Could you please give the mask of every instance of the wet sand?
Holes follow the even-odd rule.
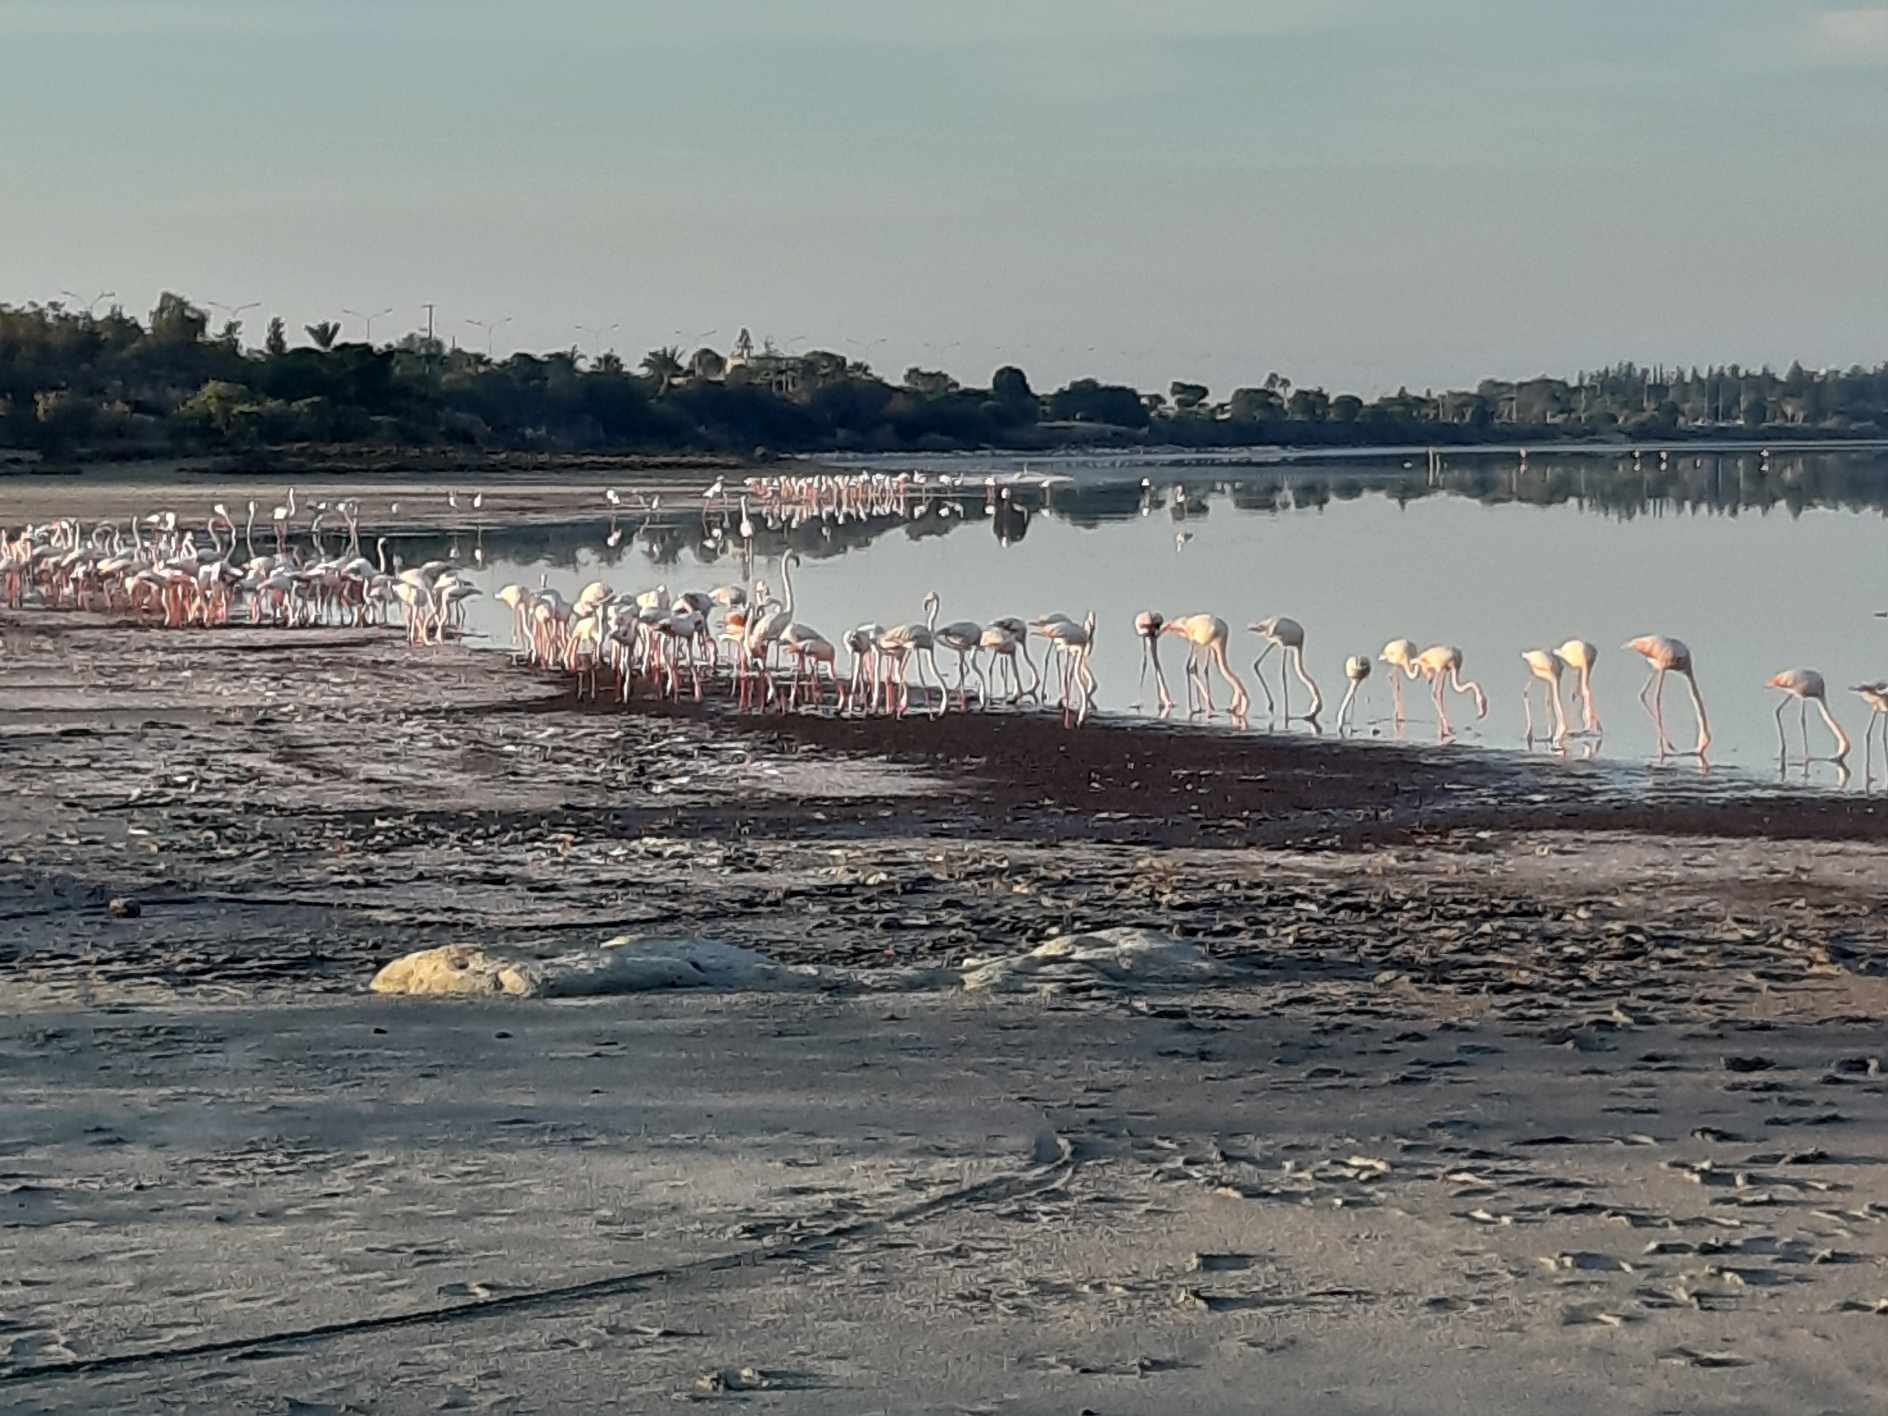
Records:
[[[1497,754],[1098,723],[1072,733],[1040,713],[861,722],[574,704],[565,685],[456,644],[409,654],[396,631],[151,631],[37,611],[0,615],[0,947],[12,1006],[0,1032],[0,1207],[11,1257],[0,1280],[0,1407],[145,1410],[206,1400],[241,1409],[661,1409],[699,1398],[783,1411],[1509,1410],[1869,1410],[1880,1388],[1888,1274],[1884,797],[1778,794],[1678,771],[1634,793],[1611,770]],[[445,943],[545,949],[630,934],[711,938],[857,975],[814,994],[698,993],[506,1004],[367,998],[367,978],[399,953]],[[880,985],[888,966],[951,967],[1071,932],[1125,924],[1194,940],[1234,972],[1213,989],[1070,988],[1017,997]]]

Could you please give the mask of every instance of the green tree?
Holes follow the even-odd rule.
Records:
[[[676,380],[682,377],[686,371],[682,361],[680,348],[676,346],[662,346],[647,352],[640,364],[644,374],[657,383],[658,396],[666,393]]]
[[[1362,411],[1363,405],[1361,398],[1350,394],[1341,394],[1331,400],[1330,417],[1332,421],[1340,423],[1351,423],[1356,421]]]
[[[1208,387],[1201,384],[1178,381],[1170,383],[1169,393],[1176,408],[1185,411],[1195,409],[1207,400],[1209,393]]]
[[[1038,404],[1038,399],[1024,371],[1014,365],[1005,365],[996,370],[991,381],[992,398],[1008,407],[1019,408],[1026,405],[1034,409]]]
[[[1287,402],[1287,409],[1292,418],[1304,421],[1326,421],[1330,406],[1330,399],[1321,388],[1299,388],[1293,391]]]
[[[958,390],[958,381],[945,372],[937,370],[926,370],[916,366],[906,369],[903,379],[904,387],[925,397],[940,397]]]
[[[283,320],[279,316],[271,318],[265,339],[265,352],[272,357],[279,357],[287,353],[288,347]]]
[[[341,331],[341,325],[335,321],[326,321],[304,326],[305,331],[317,348],[324,352],[332,349]]]
[[[208,315],[183,297],[166,290],[160,296],[149,320],[150,338],[157,342],[171,344],[194,344],[202,339],[208,327]]]
[[[1093,378],[1077,379],[1049,397],[1049,410],[1052,417],[1059,420],[1091,422],[1143,429],[1150,422],[1150,414],[1137,390],[1123,385],[1106,385]]]
[[[1237,388],[1230,397],[1229,412],[1234,419],[1242,421],[1258,421],[1282,415],[1285,410],[1284,401],[1275,387],[1253,388]]]

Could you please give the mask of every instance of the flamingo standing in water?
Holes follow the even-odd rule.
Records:
[[[897,717],[904,718],[909,706],[909,670],[913,659],[917,662],[921,686],[929,687],[925,674],[925,662],[929,659],[931,671],[937,676],[939,700],[931,716],[941,717],[947,706],[942,676],[936,664],[934,631],[941,601],[936,592],[931,590],[922,601],[928,617],[924,623],[910,622],[892,627],[879,636],[875,658],[879,669],[885,668],[887,658],[897,665],[900,685]],[[884,674],[883,680],[886,696],[890,695],[889,674]]]
[[[1557,748],[1563,743],[1569,729],[1560,700],[1560,689],[1563,661],[1556,652],[1543,649],[1523,650],[1521,656],[1529,671],[1529,676],[1524,686],[1525,738],[1530,747],[1535,740],[1532,707],[1535,681],[1545,685],[1552,712],[1553,730],[1551,741]]]
[[[1143,644],[1140,679],[1137,688],[1137,695],[1143,695],[1148,669],[1151,664],[1157,686],[1159,709],[1163,714],[1171,710],[1174,705],[1158,656],[1158,641],[1164,630],[1165,620],[1160,613],[1145,609],[1136,616],[1135,629]],[[1134,707],[1139,708],[1141,704],[1138,696]]]
[[[1019,681],[1017,698],[1034,694],[1040,702],[1042,677],[1029,652],[1028,641],[1029,625],[1018,616],[1000,616],[991,620],[987,629],[1001,629],[1015,641],[1015,653],[1019,654],[1031,674],[1031,685],[1026,689],[1021,689]],[[1010,673],[1015,674],[1013,657],[1010,663]],[[997,652],[1005,652],[999,648]]]
[[[960,710],[967,710],[966,680],[974,661],[972,657],[981,646],[983,626],[971,621],[957,621],[937,627],[933,632],[936,643],[955,652],[958,658],[958,688]],[[988,690],[979,666],[977,673],[981,697],[987,697]]]
[[[993,664],[999,671],[999,678],[1007,680],[1010,691],[1005,703],[1014,704],[1020,700],[1023,692],[1020,673],[1016,665],[1016,656],[1024,647],[1023,637],[1001,622],[993,622],[983,629],[972,663],[980,684],[984,686],[986,694],[980,706],[988,708],[987,683],[981,665],[981,653],[987,649],[993,656]]]
[[[1861,696],[1871,709],[1871,717],[1865,725],[1864,739],[1865,745],[1865,781],[1872,780],[1872,748],[1875,724],[1879,722],[1882,726],[1885,756],[1888,756],[1888,680],[1884,680],[1852,686],[1851,691]]]
[[[1471,694],[1475,702],[1477,719],[1485,718],[1487,713],[1486,697],[1478,683],[1463,680],[1460,675],[1465,657],[1459,647],[1448,645],[1436,645],[1422,651],[1414,661],[1415,668],[1431,684],[1438,725],[1444,736],[1452,736],[1454,730],[1446,715],[1444,704],[1444,686],[1462,694]]]
[[[1578,672],[1577,690],[1582,704],[1583,732],[1597,736],[1604,735],[1593,695],[1591,680],[1599,650],[1592,643],[1572,637],[1552,652],[1556,658],[1568,668]],[[1568,702],[1572,702],[1575,689],[1569,689]]]
[[[1392,667],[1393,711],[1394,721],[1400,724],[1406,719],[1400,684],[1405,676],[1413,680],[1421,673],[1415,662],[1420,649],[1413,640],[1403,638],[1389,641],[1381,651],[1380,660]]]
[[[1097,617],[1091,610],[1080,626],[1065,621],[1053,623],[1040,632],[1060,646],[1066,659],[1063,672],[1062,699],[1065,726],[1082,724],[1093,705],[1097,684],[1089,665]],[[1070,701],[1071,696],[1079,691],[1082,700],[1078,711]]]
[[[1354,655],[1347,658],[1344,665],[1348,686],[1337,716],[1337,730],[1343,734],[1360,685],[1369,678],[1372,670],[1371,661],[1367,656]]]
[[[1227,712],[1235,719],[1245,718],[1249,708],[1249,696],[1229,661],[1229,627],[1223,619],[1205,612],[1161,621],[1158,632],[1186,639],[1189,645],[1189,656],[1186,668],[1190,714],[1217,712],[1207,672],[1209,665],[1216,667],[1233,695]],[[1172,706],[1172,700],[1167,696],[1165,681],[1156,657],[1154,664],[1163,701],[1163,710]],[[1137,633],[1141,628],[1141,620],[1137,617]]]
[[[1807,733],[1807,714],[1810,701],[1814,701],[1835,739],[1835,752],[1829,760],[1840,763],[1845,760],[1851,748],[1850,740],[1832,714],[1827,704],[1825,679],[1821,673],[1812,669],[1792,669],[1773,675],[1767,682],[1767,687],[1781,690],[1785,697],[1778,702],[1776,718],[1779,735],[1780,759],[1787,761],[1787,747],[1781,717],[1791,698],[1798,700],[1801,706],[1801,721],[1805,762],[1815,760],[1809,756]]]
[[[1255,677],[1267,694],[1269,712],[1271,700],[1260,673],[1260,667],[1273,648],[1283,648],[1280,678],[1287,726],[1294,718],[1289,709],[1288,683],[1285,677],[1286,662],[1294,669],[1299,679],[1311,691],[1312,703],[1309,711],[1301,716],[1303,720],[1316,725],[1322,706],[1322,699],[1320,691],[1305,669],[1303,661],[1304,629],[1296,620],[1283,616],[1274,616],[1248,626],[1251,631],[1259,634],[1268,641],[1267,646],[1255,660],[1253,665]]]
[[[1643,635],[1627,642],[1623,647],[1641,655],[1651,667],[1652,672],[1640,695],[1640,701],[1654,722],[1659,742],[1659,756],[1674,755],[1698,756],[1702,761],[1711,741],[1711,737],[1705,707],[1696,682],[1691,651],[1683,641],[1660,635]],[[1662,717],[1662,692],[1665,675],[1671,672],[1681,673],[1686,679],[1698,724],[1697,746],[1688,753],[1678,755],[1665,734]]]

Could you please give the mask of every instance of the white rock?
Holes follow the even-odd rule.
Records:
[[[597,948],[544,955],[506,954],[461,944],[419,951],[392,961],[377,973],[369,986],[375,992],[414,995],[504,995],[547,998],[592,996],[684,988],[767,991],[797,990],[820,987],[826,982],[819,969],[784,966],[756,952],[730,945],[698,940],[644,940],[618,936]]]
[[[1216,960],[1195,943],[1141,929],[1117,927],[1084,934],[1058,936],[1023,954],[966,960],[962,983],[967,991],[1017,991],[1188,986],[1247,978],[1247,972]]]

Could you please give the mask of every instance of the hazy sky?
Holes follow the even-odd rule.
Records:
[[[1089,371],[1151,386],[1194,376],[1222,391],[1275,370],[1334,389],[1471,382],[1485,373],[1559,372],[1614,359],[1875,362],[1888,350],[1888,8],[1762,0],[1330,0],[816,0],[0,0],[0,301],[115,290],[140,313],[164,287],[233,305],[259,299],[247,329],[396,306],[375,336],[394,336],[436,301],[441,335],[483,346],[475,321],[511,316],[497,347],[591,345],[588,323],[632,357],[656,342],[727,344],[742,324],[783,344],[840,347],[894,375],[917,361],[978,381],[1012,358],[1043,388]]]

